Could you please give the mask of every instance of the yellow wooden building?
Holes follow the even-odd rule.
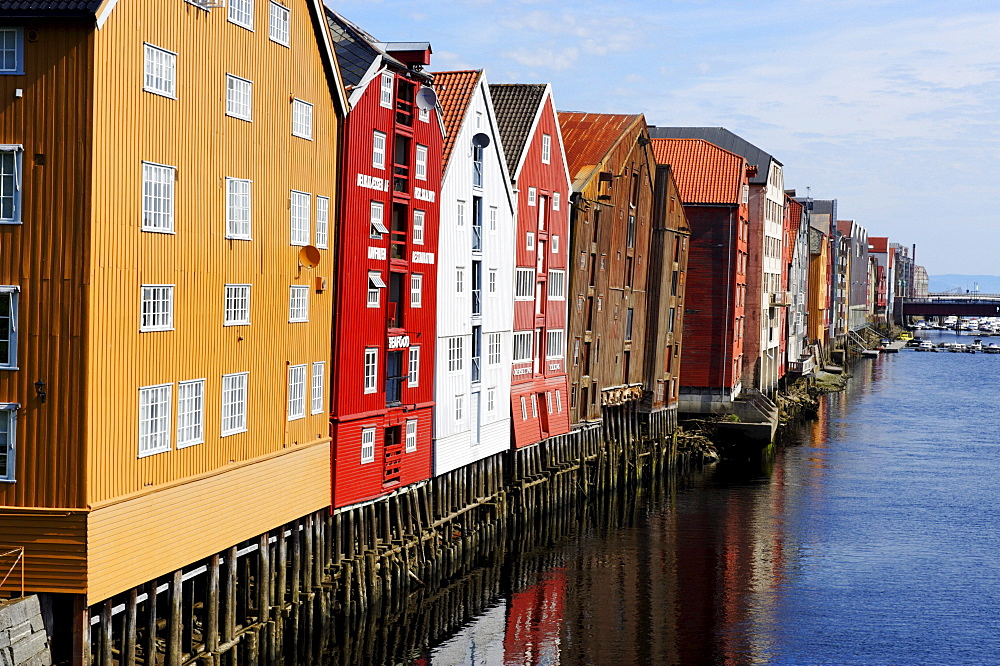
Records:
[[[0,546],[23,547],[27,591],[77,594],[78,605],[95,603],[330,504],[329,392],[336,167],[344,100],[320,0],[102,0],[9,2],[0,7],[0,515]]]

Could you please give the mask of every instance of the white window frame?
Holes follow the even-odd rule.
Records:
[[[13,66],[5,66],[4,58],[0,57],[0,75],[20,75],[24,74],[24,29],[19,27],[5,27],[0,29],[0,34],[4,35],[4,43],[9,38],[13,38],[13,46],[10,47],[5,43],[0,55],[5,56],[8,52],[12,53],[13,61]]]
[[[316,200],[315,246],[319,249],[328,249],[329,221],[329,197],[321,196],[317,195]]]
[[[487,414],[492,415],[496,413],[496,387],[488,387],[487,390]]]
[[[464,394],[456,394],[454,404],[455,409],[454,414],[456,424],[460,425],[464,423]]]
[[[515,301],[529,301],[534,299],[535,293],[535,284],[536,280],[534,268],[529,268],[517,267],[515,271]]]
[[[252,121],[253,81],[228,73],[226,73],[226,115],[232,117],[250,122]]]
[[[455,280],[455,284],[456,294],[464,294],[464,267],[456,267]]]
[[[528,206],[536,206],[537,196],[537,191],[535,187],[528,187]]]
[[[22,168],[23,147],[19,145],[0,145],[0,225],[7,224],[22,224],[21,195],[23,173]],[[4,203],[9,200],[9,215],[3,214]]]
[[[368,271],[367,304],[367,308],[377,308],[381,306],[381,290],[387,288],[386,283],[382,280],[380,271]]]
[[[565,356],[565,331],[562,329],[553,329],[547,331],[546,342],[546,359],[563,359]]]
[[[460,228],[464,227],[465,217],[465,201],[457,201],[457,209],[456,226]]]
[[[559,192],[553,192],[552,197],[552,211],[559,211],[560,207],[561,193]]]
[[[489,207],[489,233],[496,233],[498,229],[498,208],[494,206]]]
[[[177,54],[149,43],[144,43],[144,69],[143,90],[158,95],[172,99],[176,99],[176,60]]]
[[[251,284],[226,284],[224,290],[224,326],[241,326],[250,325],[250,308]]]
[[[173,383],[139,387],[138,414],[138,459],[168,451],[171,447],[171,429],[172,397]],[[151,414],[152,408],[159,406],[161,412]]]
[[[526,244],[525,246],[527,251],[535,251],[535,233],[530,231],[526,232]]]
[[[496,294],[497,280],[498,273],[497,269],[489,269],[488,274],[488,293],[492,294]]]
[[[289,323],[309,322],[309,287],[301,285],[291,285],[289,293]]]
[[[383,71],[380,80],[380,106],[384,108],[393,109],[394,88],[395,78],[394,74],[388,71]]]
[[[409,347],[408,354],[408,369],[407,384],[408,388],[415,388],[419,386],[420,354],[420,345]]]
[[[247,29],[253,31],[254,0],[228,0],[227,18],[229,22]]]
[[[514,341],[512,363],[530,362],[533,359],[534,348],[533,331],[519,331],[513,334]]]
[[[365,394],[372,394],[377,392],[378,362],[378,348],[369,347],[365,348],[364,359],[363,389]]]
[[[290,47],[290,9],[272,0],[269,9],[269,39],[274,42],[287,47]]]
[[[532,410],[532,418],[537,419],[538,415],[537,394],[533,392],[530,397],[531,404]]]
[[[501,333],[497,332],[488,333],[487,342],[487,348],[488,354],[487,361],[488,365],[499,365],[501,362],[501,348],[502,342]]]
[[[562,413],[563,409],[561,397],[561,389],[556,389],[555,393],[557,412]]]
[[[9,299],[9,316],[5,331],[0,331],[0,335],[6,336],[8,350],[6,358],[0,358],[0,370],[18,370],[18,313],[20,290],[19,286],[7,285],[0,285],[0,299]]]
[[[417,451],[417,437],[418,421],[415,419],[407,419],[405,429],[405,451],[408,453],[412,453]]]
[[[290,190],[290,245],[297,246],[305,246],[309,244],[311,222],[310,218],[311,194],[295,190]]]
[[[386,159],[387,137],[385,133],[377,130],[373,130],[372,165],[373,168],[384,170],[386,165]]]
[[[384,223],[384,202],[371,200],[370,203],[370,238],[375,239],[381,239],[384,234],[390,233]]]
[[[205,378],[178,382],[177,399],[176,442],[176,448],[180,449],[204,443],[205,384]]]
[[[550,240],[551,250],[551,254],[558,254],[559,252],[560,237],[557,235],[552,235]]]
[[[549,300],[565,300],[566,296],[566,273],[562,270],[549,270],[547,274],[548,280],[547,294]]]
[[[528,417],[527,416],[526,398],[523,396],[520,397],[520,402],[522,417],[522,421],[526,421]]]
[[[176,167],[144,161],[142,165],[142,223],[141,227],[143,231],[174,234],[174,214]],[[159,203],[159,207],[151,204]]]
[[[414,171],[414,176],[416,180],[427,181],[427,169],[428,147],[417,143],[415,148]]]
[[[174,284],[142,284],[140,290],[140,332],[174,331]],[[166,305],[162,310],[156,309],[156,304],[161,302]],[[165,297],[159,297],[160,289]],[[147,311],[147,303],[151,306]]]
[[[422,308],[422,281],[423,275],[414,273],[410,275],[410,308]]]
[[[551,142],[552,138],[551,135],[542,133],[541,156],[541,160],[543,164],[550,164],[551,160]]]
[[[244,179],[226,177],[226,232],[225,237],[229,239],[252,240],[252,180]]]
[[[248,379],[248,372],[242,372],[222,375],[222,387],[220,404],[221,408],[221,436],[225,437],[247,431]],[[231,408],[227,416],[227,407]]]
[[[313,105],[301,99],[295,98],[292,101],[292,135],[301,138],[308,140],[312,140],[313,115]]]
[[[16,482],[16,476],[15,471],[16,465],[17,443],[17,411],[21,404],[0,402],[0,420],[5,421],[6,439],[6,444],[2,452],[5,456],[6,460],[4,468],[0,468],[0,482]]]
[[[464,367],[464,339],[460,336],[448,337],[448,364],[447,368],[449,373],[458,373],[463,371]]]
[[[373,463],[375,459],[375,448],[376,428],[370,427],[368,428],[362,428],[361,434],[360,463],[363,464]]]
[[[412,242],[416,245],[424,245],[425,223],[425,211],[417,209],[415,209],[413,215]]]
[[[324,413],[325,409],[324,404],[325,362],[314,362],[312,365],[311,382],[311,414],[315,415]]]
[[[306,374],[308,364],[288,365],[287,386],[287,420],[290,421],[302,419],[306,417],[305,398]]]

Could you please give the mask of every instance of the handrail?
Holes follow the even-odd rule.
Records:
[[[0,590],[2,590],[5,583],[20,563],[20,597],[24,597],[24,576],[25,548],[12,546],[0,546],[0,548],[8,549],[0,553],[0,560],[6,557],[16,555],[12,563],[0,581]],[[1,573],[3,568],[0,568]]]

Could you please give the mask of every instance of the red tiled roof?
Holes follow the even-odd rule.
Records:
[[[442,168],[446,167],[457,137],[465,117],[472,96],[482,74],[482,70],[467,70],[465,71],[437,72],[433,74],[434,78],[434,86],[442,112],[442,118],[445,128],[446,135],[443,142]]]
[[[853,226],[853,220],[838,220],[836,223],[837,229],[842,235],[846,237],[850,237],[852,232]]]
[[[790,197],[786,196],[786,201],[788,205],[790,221],[790,236],[795,237],[799,230],[802,220],[803,205],[801,203]]]
[[[617,142],[631,126],[638,122],[645,128],[645,120],[641,114],[602,114],[571,112],[559,112],[558,115],[570,177],[574,182],[581,177],[589,179],[588,169],[592,170],[611,150]]]
[[[743,157],[701,139],[652,139],[652,149],[658,163],[670,165],[676,179],[681,199],[685,204],[739,204],[741,200],[741,186],[745,179],[746,162]]]
[[[887,253],[889,240],[888,237],[870,237],[868,238],[869,246],[869,252],[880,253]]]

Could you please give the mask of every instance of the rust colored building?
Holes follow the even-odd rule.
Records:
[[[647,282],[651,270],[650,253],[654,225],[652,204],[656,169],[643,116],[578,113],[558,113],[573,187],[571,230],[569,309],[569,360],[572,422],[577,423],[606,419],[609,409],[634,410],[649,387],[646,383],[647,319],[650,312],[647,300]]]
[[[432,78],[420,70],[429,63],[431,50],[428,43],[376,43],[369,35],[332,11],[326,10],[345,86],[349,88],[350,109],[345,125],[343,168],[341,174],[341,229],[336,246],[341,269],[337,277],[337,301],[334,323],[332,430],[333,506],[337,508],[368,500],[432,476],[433,406],[437,279],[437,252],[443,128],[428,88]]]
[[[671,166],[690,227],[690,241],[685,298],[685,348],[680,374],[679,411],[693,413],[726,412],[742,390],[743,348],[745,317],[748,226],[748,167],[744,158],[701,139],[652,139],[652,147],[658,163]]]

